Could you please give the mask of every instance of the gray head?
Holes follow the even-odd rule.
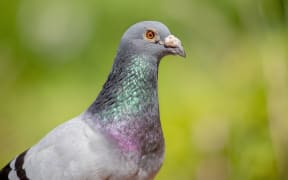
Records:
[[[166,55],[178,55],[184,57],[186,56],[185,52],[181,44],[181,41],[170,33],[169,29],[163,24],[161,22],[153,21],[143,21],[137,23],[133,25],[126,31],[122,37],[121,42],[119,47],[119,51],[127,51],[122,53],[126,54],[128,52],[128,54],[135,53],[140,54],[147,55],[151,57],[155,56],[159,60]]]

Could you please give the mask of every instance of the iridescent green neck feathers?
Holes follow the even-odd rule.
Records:
[[[142,56],[135,56],[124,60],[122,59],[116,60],[112,70],[102,90],[96,100],[93,104],[88,110],[89,113],[97,115],[103,123],[111,123],[116,121],[127,120],[133,120],[133,118],[140,118],[140,116],[159,116],[157,88],[158,68],[158,64],[157,59],[150,59],[154,57]]]

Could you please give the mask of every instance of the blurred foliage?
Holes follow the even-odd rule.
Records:
[[[166,157],[162,168],[156,179],[172,180],[176,179],[219,180],[261,180],[288,179],[288,135],[288,107],[287,42],[288,2],[284,0],[195,0],[137,1],[127,0],[123,1],[61,0],[12,0],[0,2],[0,156],[0,165],[3,166],[12,158],[35,143],[55,126],[81,113],[96,97],[110,70],[121,35],[131,24],[143,20],[156,20],[164,22],[182,41],[188,55],[185,60],[178,57],[165,57],[161,64],[159,74],[159,89],[161,118],[166,140]]]

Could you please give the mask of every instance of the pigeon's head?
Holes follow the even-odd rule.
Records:
[[[163,24],[159,22],[155,21],[142,21],[131,26],[124,34],[121,40],[120,49],[124,49],[129,52],[151,56],[155,56],[159,61],[163,56],[170,55],[177,55],[185,57],[186,55],[180,40],[176,37],[170,33],[169,29]]]

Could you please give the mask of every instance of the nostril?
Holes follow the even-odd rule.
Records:
[[[156,42],[159,43],[157,44],[164,45],[164,42],[160,40]]]

